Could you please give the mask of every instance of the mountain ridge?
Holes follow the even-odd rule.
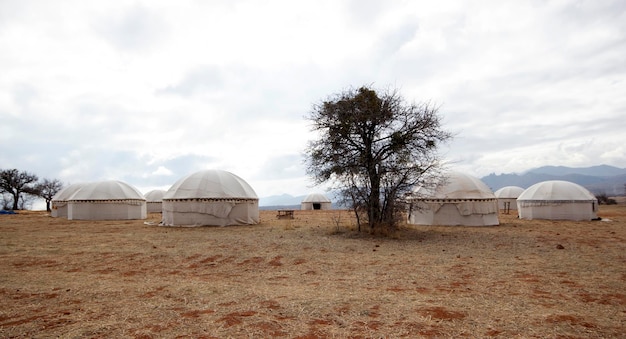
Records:
[[[573,182],[586,188],[594,194],[600,194],[604,193],[610,196],[625,195],[626,186],[626,168],[620,168],[613,166],[603,164],[598,166],[582,167],[552,166],[544,166],[527,170],[520,173],[506,173],[498,174],[492,173],[480,179],[491,188],[494,192],[500,188],[507,186],[518,186],[525,189],[539,182],[550,180],[561,180]],[[259,207],[262,209],[277,209],[281,208],[298,209],[301,202],[307,195],[301,195],[295,196],[288,194],[281,194],[259,198]],[[326,193],[334,201],[333,197],[336,193]]]
[[[523,188],[527,188],[532,185],[543,181],[552,180],[561,180],[573,182],[586,188],[590,191],[595,194],[621,195],[625,193],[626,175],[626,168],[620,168],[604,164],[599,166],[581,167],[553,166],[544,166],[528,170],[520,174],[514,173],[505,173],[497,175],[493,173],[480,179],[494,191],[506,186],[518,186]]]
[[[601,165],[586,167],[578,167],[556,166],[544,166],[528,170],[522,173],[531,173],[529,172],[538,173],[556,175],[561,175],[576,174],[594,176],[614,176],[626,174],[626,168],[620,168],[608,165],[603,164]]]
[[[303,195],[295,196],[288,194],[281,194],[279,195],[275,195],[264,197],[259,198],[259,206],[296,206],[294,205],[300,206],[301,201],[308,195]]]

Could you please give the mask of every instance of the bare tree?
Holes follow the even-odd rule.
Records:
[[[49,213],[51,210],[50,203],[55,194],[57,194],[63,187],[63,183],[57,179],[50,180],[46,178],[36,185],[35,189],[38,196],[42,197],[46,202],[46,209]]]
[[[20,171],[16,169],[11,169],[7,170],[0,170],[0,190],[11,195],[13,200],[12,210],[19,210],[20,201],[24,201],[22,197],[23,194],[31,194],[36,195],[36,185],[38,178],[35,174]]]
[[[318,133],[318,139],[310,141],[305,152],[307,173],[313,177],[317,184],[330,183],[338,189],[344,201],[349,202],[357,215],[357,220],[366,219],[372,232],[396,226],[399,219],[399,212],[404,210],[403,197],[415,186],[429,183],[440,167],[437,146],[451,138],[451,134],[441,130],[438,109],[427,103],[409,104],[394,90],[379,94],[368,86],[355,89],[349,89],[315,105],[308,118],[313,124],[312,129]]]

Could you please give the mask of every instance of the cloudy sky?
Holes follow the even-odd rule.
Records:
[[[0,169],[15,168],[69,183],[109,179],[123,180],[145,192],[157,188],[166,189],[180,177],[202,169],[215,168],[231,171],[248,181],[260,197],[286,193],[298,196],[313,191],[302,167],[302,152],[312,135],[304,117],[318,101],[351,86],[372,85],[377,88],[396,87],[408,101],[427,101],[439,105],[445,129],[454,133],[456,138],[440,151],[452,168],[481,177],[493,173],[519,172],[543,165],[588,166],[606,164],[626,168],[626,2],[621,0],[495,1],[375,1],[371,0],[157,1],[60,1],[0,0]]]

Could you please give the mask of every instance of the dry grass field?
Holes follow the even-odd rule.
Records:
[[[52,218],[43,212],[25,212],[15,215],[0,215],[0,337],[5,338],[162,338],[334,338],[462,337],[537,338],[622,338],[626,337],[626,206],[601,206],[599,214],[605,221],[575,222],[518,220],[515,214],[500,214],[501,226],[480,228],[404,226],[396,235],[385,239],[353,231],[354,220],[348,211],[296,211],[294,220],[276,220],[276,211],[262,211],[260,225],[231,227],[173,228],[159,227],[160,214],[151,214],[147,220],[86,222]]]

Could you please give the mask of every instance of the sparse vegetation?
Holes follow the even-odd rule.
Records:
[[[11,209],[16,210],[23,208],[27,199],[24,195],[30,194],[31,195],[36,195],[36,186],[38,178],[36,175],[25,171],[20,171],[16,169],[10,169],[6,170],[0,170],[0,193],[7,193],[11,198],[12,205]]]
[[[50,202],[52,198],[64,185],[58,180],[45,179],[41,182],[38,182],[39,179],[37,175],[25,171],[21,171],[17,169],[10,169],[6,170],[0,170],[0,190],[2,209],[21,210],[30,208],[33,201],[37,196],[45,199],[46,203],[47,211],[50,211]]]
[[[46,178],[35,186],[35,193],[46,201],[46,210],[51,212],[51,208],[50,204],[52,199],[63,187],[62,182],[56,179],[51,180]]]
[[[319,139],[310,141],[306,150],[307,173],[318,183],[331,183],[342,197],[341,202],[351,207],[357,215],[359,230],[362,221],[368,225],[370,231],[380,234],[392,232],[398,224],[399,216],[406,209],[403,203],[405,195],[418,185],[436,185],[439,166],[437,147],[451,138],[451,134],[442,130],[437,108],[427,103],[409,104],[395,91],[378,92],[366,86],[356,89],[349,89],[315,105],[308,118],[313,123],[313,130],[319,133]]]
[[[626,282],[626,210],[623,205],[601,206],[599,214],[605,221],[584,222],[525,220],[501,213],[498,227],[427,227],[400,225],[396,240],[357,232],[354,214],[348,211],[295,211],[295,219],[276,220],[276,211],[261,211],[261,224],[252,226],[183,228],[160,227],[143,223],[158,223],[161,214],[151,214],[148,220],[124,221],[72,221],[48,217],[45,212],[27,212],[0,216],[0,305],[0,338],[85,337],[149,338],[166,337],[221,338],[237,337],[336,338],[494,337],[503,338],[621,338],[625,332]],[[342,233],[332,232],[337,226],[337,213]]]
[[[617,204],[617,201],[616,200],[609,197],[608,197],[606,193],[602,192],[603,193],[596,194],[595,196],[598,201],[598,204],[603,205],[613,205]]]

